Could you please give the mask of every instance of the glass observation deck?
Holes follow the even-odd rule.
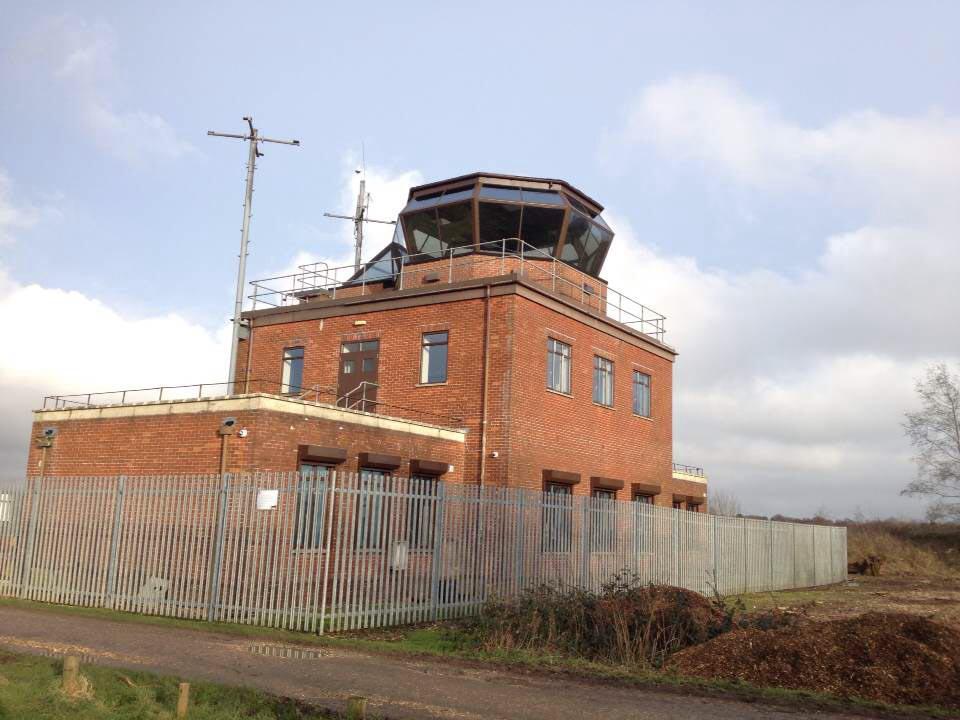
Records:
[[[411,255],[447,256],[452,249],[457,254],[483,251],[484,247],[507,238],[516,239],[593,277],[598,277],[614,235],[601,216],[602,206],[564,181],[484,173],[476,173],[412,188],[406,205],[400,214],[396,241],[405,246]]]

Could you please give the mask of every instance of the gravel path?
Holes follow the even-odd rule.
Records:
[[[16,652],[51,655],[78,654],[87,662],[171,674],[190,679],[253,687],[341,711],[348,696],[367,696],[372,714],[393,718],[434,718],[527,720],[646,719],[687,718],[694,720],[767,720],[797,718],[801,713],[727,700],[691,697],[646,690],[612,687],[569,680],[463,667],[451,663],[415,660],[312,646],[283,645],[203,632],[0,607],[0,647]],[[815,716],[839,720],[847,716],[823,714]]]

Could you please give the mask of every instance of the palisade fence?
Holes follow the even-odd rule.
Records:
[[[446,483],[428,479],[322,471],[318,474],[271,474],[141,477],[29,478],[26,487],[0,490],[0,596],[142,613],[325,632],[429,621],[475,613],[489,598],[510,596],[542,582],[595,590],[623,571],[644,582],[673,584],[697,591],[733,593],[826,585],[846,578],[846,528],[714,516],[633,502]]]

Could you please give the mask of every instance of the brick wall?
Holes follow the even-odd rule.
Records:
[[[243,412],[201,412],[112,418],[51,421],[41,419],[32,426],[34,438],[47,426],[59,429],[52,448],[47,450],[44,475],[56,476],[129,475],[218,473],[220,465],[221,439],[218,433],[223,418],[229,415],[237,418],[237,427],[247,428],[247,437],[227,436],[227,472],[298,470],[298,445],[316,445],[345,448],[348,461],[337,467],[350,472],[358,471],[357,455],[362,452],[374,452],[401,456],[403,462],[397,474],[408,475],[410,458],[442,462],[455,466],[443,479],[455,482],[463,481],[464,443],[402,432],[265,410]],[[42,451],[32,442],[28,460],[28,475],[37,474]]]

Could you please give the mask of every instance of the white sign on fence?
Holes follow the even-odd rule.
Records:
[[[278,504],[279,490],[275,489],[260,489],[257,494],[256,504],[257,510],[271,510],[276,508]]]

